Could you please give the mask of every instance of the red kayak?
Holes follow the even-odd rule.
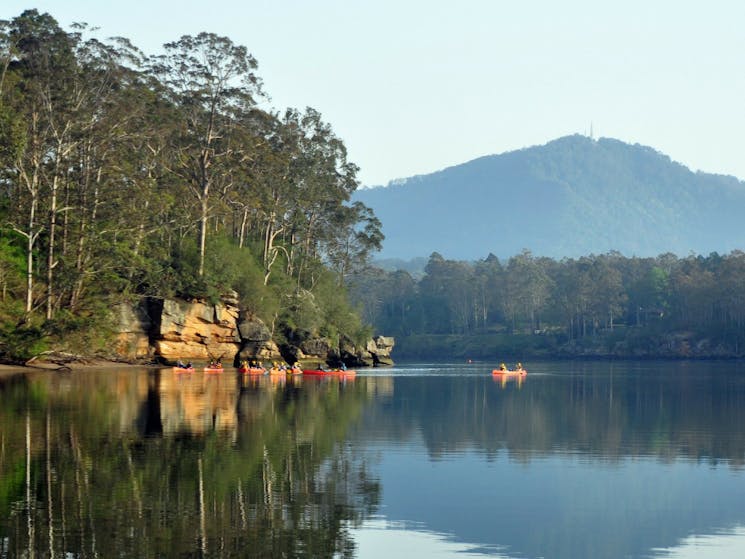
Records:
[[[220,373],[224,371],[224,367],[204,367],[203,371],[206,373]]]
[[[256,375],[262,375],[266,373],[266,369],[259,367],[241,367],[240,369],[239,367],[239,372],[247,374]]]

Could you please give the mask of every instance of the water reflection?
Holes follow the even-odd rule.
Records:
[[[426,541],[447,543],[473,553],[520,557],[650,557],[676,547],[693,534],[714,534],[745,523],[745,482],[742,465],[745,454],[745,378],[736,364],[647,364],[553,365],[535,368],[522,385],[497,383],[472,375],[464,368],[457,377],[439,371],[425,380],[404,375],[397,379],[392,397],[367,408],[364,421],[354,437],[378,459],[375,470],[380,473],[382,492],[380,511],[388,522],[409,527],[406,532],[396,529],[397,539],[423,525],[422,533],[443,535]]]
[[[562,364],[533,365],[528,378],[496,382],[483,368],[423,366],[359,376],[354,380],[192,373],[134,370],[24,374],[0,379],[0,557],[279,557],[399,557],[459,556],[526,557],[690,557],[695,552],[742,550],[745,519],[745,376],[737,364]]]
[[[205,557],[350,556],[355,548],[347,527],[357,524],[377,504],[379,487],[367,474],[365,462],[339,443],[369,397],[364,386],[337,382],[298,383],[289,381],[275,383],[269,378],[253,381],[237,374],[177,376],[168,371],[125,371],[21,375],[0,382],[0,557],[162,557],[201,556]]]

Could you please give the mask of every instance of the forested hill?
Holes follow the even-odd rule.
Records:
[[[385,239],[382,258],[414,258],[438,252],[451,259],[479,259],[490,253],[506,258],[527,248],[537,255],[556,258],[605,253],[614,250],[629,256],[652,256],[669,252],[679,255],[721,253],[745,247],[745,227],[741,226],[745,209],[745,184],[732,177],[694,172],[649,147],[603,138],[596,140],[580,135],[563,137],[544,145],[481,158],[437,172],[396,181],[388,186],[358,190],[354,197],[372,208],[382,222]]]

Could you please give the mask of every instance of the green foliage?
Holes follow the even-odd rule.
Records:
[[[23,363],[32,357],[39,354],[47,349],[47,341],[44,330],[40,327],[27,324],[17,325],[5,323],[0,331],[0,356],[5,362],[19,363]]]
[[[0,236],[0,323],[13,324],[23,316],[37,322],[44,319],[49,343],[90,353],[105,347],[110,334],[105,304],[140,296],[199,298],[213,302],[236,291],[246,312],[257,315],[273,327],[295,324],[317,335],[358,337],[363,329],[347,302],[340,283],[381,247],[380,223],[369,208],[349,200],[357,185],[357,166],[347,160],[346,148],[317,111],[288,109],[282,114],[258,109],[256,102],[264,95],[255,60],[245,47],[212,33],[186,36],[166,45],[163,55],[147,57],[123,38],[105,42],[89,38],[84,24],[66,33],[50,15],[29,10],[0,26],[0,47],[4,70],[0,101],[0,213],[5,229]],[[34,349],[27,336],[16,335],[11,353],[26,354]],[[334,290],[326,265],[334,266],[337,284]],[[21,312],[10,300],[24,302]]]
[[[324,272],[318,280],[314,289],[315,302],[321,309],[322,324],[320,328],[320,334],[332,340],[333,344],[338,344],[341,334],[344,334],[358,344],[369,337],[370,329],[363,326],[358,314],[349,302],[346,290],[339,287],[330,272]]]
[[[667,253],[656,258],[625,258],[616,253],[557,261],[546,258],[535,258],[526,250],[503,267],[493,257],[474,263],[447,260],[437,253],[431,256],[423,278],[416,283],[405,271],[389,273],[372,268],[354,278],[352,291],[355,301],[364,307],[363,313],[378,330],[397,337],[397,354],[425,358],[428,354],[462,356],[483,354],[469,342],[496,332],[513,332],[506,345],[498,339],[488,341],[489,346],[541,354],[552,351],[556,354],[655,356],[745,356],[745,295],[741,294],[745,278],[745,254],[739,251],[723,256],[677,258]],[[523,336],[533,341],[523,345]]]
[[[59,350],[82,355],[92,355],[109,354],[112,340],[116,333],[114,321],[111,312],[111,304],[104,300],[87,300],[87,307],[75,313],[65,309],[58,312],[53,320],[48,321],[44,324],[43,328],[48,344]]]
[[[8,304],[12,307],[14,302],[20,300],[23,295],[22,291],[23,287],[24,261],[22,250],[17,246],[16,239],[12,237],[0,234],[0,307]]]
[[[0,98],[0,164],[4,168],[11,165],[13,161],[17,158],[24,148],[25,136],[24,124],[20,116],[3,105]],[[0,91],[1,96],[3,91]]]
[[[287,286],[281,281],[285,277],[279,278],[275,277],[272,285],[265,285],[263,273],[259,265],[253,257],[246,257],[243,263],[239,277],[234,285],[235,290],[239,295],[242,307],[248,312],[257,316],[266,322],[271,324],[279,313],[282,303],[283,293],[292,293],[292,288]],[[248,252],[247,248],[242,251]]]

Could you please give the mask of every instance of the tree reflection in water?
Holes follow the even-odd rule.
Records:
[[[379,501],[379,484],[369,476],[365,461],[340,443],[368,401],[364,380],[351,383],[256,379],[227,372],[217,376],[132,370],[122,371],[24,374],[0,380],[0,557],[310,557],[351,556],[355,547],[347,529],[360,524]]]

